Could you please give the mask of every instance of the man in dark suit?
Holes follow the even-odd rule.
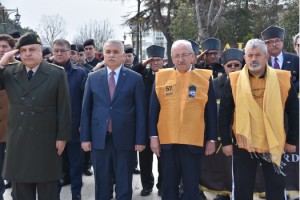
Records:
[[[6,65],[15,53],[19,52],[21,56],[21,63],[11,64],[0,71],[0,88],[6,90],[8,95],[10,105],[8,135],[7,141],[5,163],[3,173],[5,179],[12,181],[15,200],[36,199],[36,191],[37,191],[39,200],[58,200],[57,182],[61,176],[62,169],[60,156],[64,149],[67,139],[69,139],[71,131],[71,117],[70,98],[66,74],[63,68],[49,63],[43,60],[42,55],[42,47],[40,38],[36,34],[30,33],[22,36],[18,42],[16,47],[17,49],[5,54],[0,61],[0,66]]]
[[[142,75],[145,86],[147,107],[147,121],[148,121],[150,102],[150,98],[155,78],[155,74],[158,70],[163,68],[163,64],[164,64],[163,60],[165,52],[165,48],[157,45],[151,45],[146,49],[148,58],[146,61],[137,64],[132,67],[132,70],[136,71]],[[149,196],[152,191],[154,184],[154,177],[152,172],[153,164],[153,153],[150,147],[150,139],[148,138],[145,150],[139,153],[140,164],[141,174],[141,182],[143,188],[141,192],[141,196]],[[161,183],[163,175],[162,176],[160,158],[158,158],[158,170],[159,174],[158,179],[156,186],[158,190],[158,195],[161,196]],[[151,67],[147,68],[146,67],[148,63]],[[148,122],[147,127],[148,129]]]
[[[57,39],[53,41],[53,62],[58,65],[63,66],[67,74],[71,102],[72,122],[72,135],[71,139],[67,141],[66,147],[63,156],[63,161],[67,163],[67,170],[63,172],[66,172],[65,177],[68,177],[71,183],[72,200],[81,200],[82,177],[83,169],[83,152],[81,148],[80,137],[80,124],[81,110],[84,88],[87,75],[84,69],[80,66],[75,65],[71,61],[71,53],[72,47],[68,41],[64,39]]]
[[[262,39],[263,39],[267,46],[268,52],[270,57],[269,58],[268,63],[272,68],[277,69],[286,70],[291,72],[291,78],[296,89],[298,93],[299,91],[299,57],[293,54],[286,52],[283,51],[284,43],[283,45],[285,31],[283,28],[276,26],[270,26],[261,32]]]
[[[229,194],[231,193],[232,177],[231,171],[232,163],[232,157],[228,157],[224,155],[221,151],[215,153],[211,156],[203,156],[203,164],[201,168],[201,179],[200,184],[217,195],[213,200],[230,200]],[[244,52],[238,49],[231,48],[224,51],[221,55],[221,62],[223,65],[226,73],[219,77],[213,80],[213,83],[216,95],[217,101],[218,106],[220,101],[220,100],[226,80],[228,79],[229,73],[239,70],[241,70],[244,62],[243,58]],[[215,145],[220,146],[220,141],[217,141]]]
[[[157,156],[161,156],[163,178],[162,183],[162,200],[178,199],[179,193],[178,187],[181,179],[184,187],[183,199],[194,200],[198,200],[199,192],[199,185],[201,162],[202,156],[204,152],[203,147],[205,147],[205,155],[211,155],[215,150],[215,145],[214,143],[217,138],[217,109],[215,95],[211,78],[212,72],[209,70],[197,69],[193,69],[192,63],[195,56],[190,42],[186,40],[178,40],[173,43],[171,50],[171,57],[176,68],[159,70],[156,74],[155,81],[155,85],[152,92],[150,102],[149,127],[150,145],[152,150]]]
[[[94,170],[95,184],[95,200],[110,200],[111,196],[111,177],[114,172],[116,180],[116,198],[119,200],[131,200],[132,196],[132,180],[135,156],[137,151],[141,151],[145,148],[146,136],[145,112],[146,108],[145,91],[142,77],[137,73],[124,67],[123,63],[125,59],[124,46],[122,42],[118,40],[108,40],[104,45],[104,59],[106,67],[88,75],[84,95],[81,122],[81,139],[83,151],[91,151]]]

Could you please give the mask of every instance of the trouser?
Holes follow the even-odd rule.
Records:
[[[69,170],[68,170],[70,174],[71,186],[72,197],[79,196],[77,195],[81,196],[82,181],[83,163],[83,151],[81,148],[81,143],[78,141],[68,141],[65,150],[68,156],[69,166]]]
[[[141,181],[143,189],[152,189],[154,185],[154,178],[152,170],[153,162],[153,153],[150,147],[149,141],[146,147],[143,151],[139,153],[140,168],[141,174]],[[158,181],[156,185],[156,186],[160,191],[162,177],[161,166],[160,158],[158,158]]]
[[[286,199],[285,194],[285,179],[283,175],[276,172],[272,163],[264,160],[259,154],[255,155],[252,153],[250,153],[244,149],[240,149],[235,144],[234,148],[233,161],[233,177],[234,181],[233,194],[233,200],[253,200],[253,194],[255,182],[255,178],[258,164],[261,164],[263,175],[265,182],[266,200],[282,200]]]
[[[202,153],[192,153],[187,145],[173,144],[170,149],[162,149],[161,152],[162,172],[164,176],[162,183],[162,200],[175,200],[179,198],[179,190],[180,180],[182,179],[183,184],[184,188],[183,200],[198,200],[199,196],[199,185],[201,162],[201,157]]]
[[[4,161],[5,153],[6,142],[1,142],[0,145],[0,172],[2,172],[3,166]],[[0,196],[4,196],[3,195],[5,191],[5,186],[4,181],[0,173]]]
[[[58,192],[57,181],[48,181],[50,182],[30,183],[12,182],[12,184],[14,192],[14,200],[36,200],[36,192],[38,195],[38,200],[58,200]]]
[[[91,157],[91,152],[90,151],[88,152],[84,152],[84,160],[83,167],[84,171],[91,168],[92,164]]]
[[[106,140],[105,149],[92,149],[92,158],[94,171],[95,183],[95,200],[110,200],[111,194],[112,177],[115,173],[116,189],[116,199],[121,200],[132,200],[132,182],[134,162],[136,154],[135,150],[122,150],[116,149],[113,145],[113,140],[111,135],[107,135]]]

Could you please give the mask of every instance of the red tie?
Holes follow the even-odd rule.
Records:
[[[112,101],[113,97],[115,89],[115,81],[114,77],[115,73],[114,71],[111,71],[109,75],[109,79],[108,82],[110,97]],[[112,121],[110,116],[109,118],[107,131],[111,133],[112,131]]]
[[[274,62],[274,67],[273,65],[274,69],[280,69],[279,62],[278,64],[278,59],[279,58],[275,57]]]

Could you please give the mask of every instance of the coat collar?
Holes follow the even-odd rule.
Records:
[[[16,80],[16,81],[24,90],[24,94],[22,95],[26,95],[33,90],[38,87],[45,81],[46,81],[51,71],[51,68],[47,66],[49,64],[45,61],[42,61],[39,66],[38,70],[35,73],[33,77],[30,82],[29,82],[27,74],[25,67],[25,65],[21,63],[18,64],[17,67],[12,70],[13,75]]]

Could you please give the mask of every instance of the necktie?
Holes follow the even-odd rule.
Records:
[[[115,81],[114,77],[115,73],[114,71],[111,71],[109,75],[109,79],[108,82],[110,97],[112,101],[112,99],[114,94],[115,88]],[[110,116],[109,118],[107,131],[111,133],[112,131],[112,121]]]
[[[26,73],[28,73],[28,80],[30,81],[32,79],[33,75],[33,71],[31,70],[30,70]]]
[[[280,69],[279,63],[278,62],[278,58],[276,56],[274,60],[274,64],[273,68],[276,69]]]

